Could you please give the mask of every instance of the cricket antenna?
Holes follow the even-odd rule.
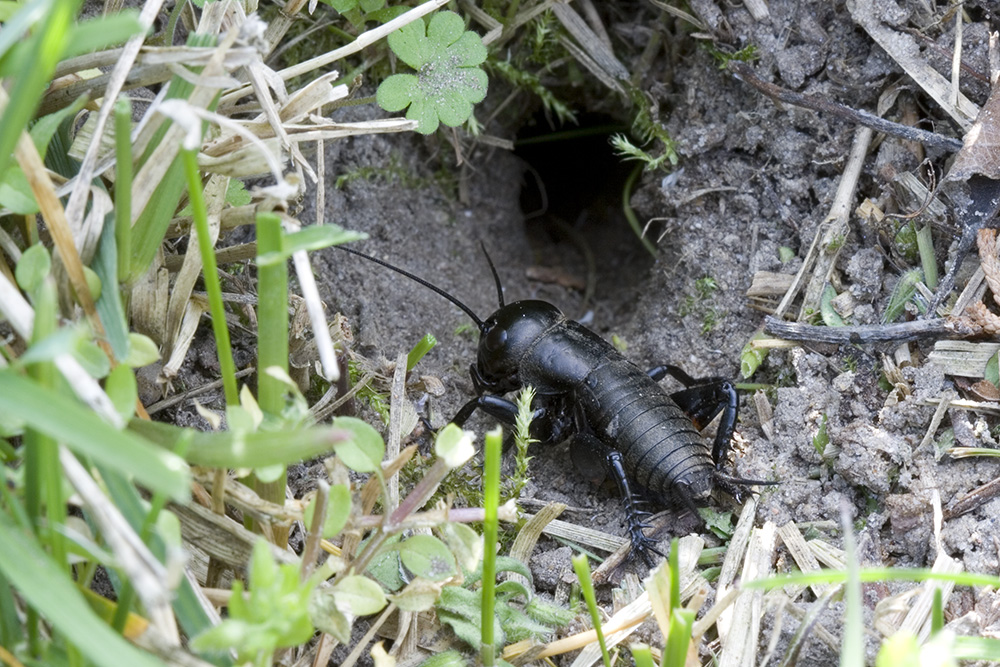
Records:
[[[500,309],[504,307],[504,300],[502,286],[498,274],[492,261],[486,249],[484,242],[480,241],[480,245],[489,265],[494,279],[497,290],[499,305]]]
[[[342,245],[338,245],[333,247],[368,260],[400,274],[433,291],[451,302],[467,314],[482,332],[484,328],[484,322],[467,306],[455,297],[444,290],[424,279],[393,265],[369,255]],[[497,284],[499,290],[499,282],[497,278]],[[496,272],[494,268],[494,275],[496,278]],[[490,264],[492,270],[492,262]]]

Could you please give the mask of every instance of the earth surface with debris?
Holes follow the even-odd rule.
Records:
[[[549,142],[520,142],[516,151],[447,136],[370,135],[328,144],[324,219],[370,236],[356,247],[432,281],[484,317],[496,309],[496,291],[480,243],[497,267],[507,301],[529,298],[547,300],[617,345],[641,368],[674,363],[694,377],[722,377],[761,385],[742,396],[736,448],[726,468],[741,477],[779,482],[760,489],[754,521],[756,526],[794,524],[803,535],[842,548],[844,519],[856,533],[862,566],[926,567],[950,559],[967,572],[998,573],[1000,499],[986,497],[965,514],[949,509],[998,474],[994,458],[957,459],[942,453],[949,443],[996,449],[993,417],[952,406],[935,420],[936,401],[957,385],[929,356],[935,343],[860,345],[806,344],[771,348],[751,379],[739,378],[742,354],[826,230],[859,126],[841,117],[778,104],[721,67],[715,52],[735,53],[754,45],[753,72],[778,86],[960,139],[965,132],[864,28],[856,3],[773,0],[764,8],[699,0],[690,3],[694,25],[648,4],[612,3],[597,8],[610,45],[676,142],[676,168],[643,172],[626,192],[647,238],[655,242],[655,257],[644,248],[621,211],[631,166],[612,155],[604,125],[629,123],[628,103],[592,80],[571,85],[550,74],[552,89],[581,112],[581,129],[596,128],[593,138],[567,139],[526,101],[516,122],[498,120],[483,131],[510,140],[554,134]],[[474,362],[478,333],[461,310],[418,284],[345,253],[327,249],[313,263],[330,312],[343,312],[353,330],[352,352],[377,364],[406,352],[427,332],[439,342],[412,374],[409,396],[434,427],[442,426],[474,392],[468,366]],[[819,280],[838,296],[836,316],[851,324],[879,324],[903,275],[919,266],[907,227],[923,203],[900,185],[904,173],[932,188],[949,166],[950,153],[879,135],[865,150],[859,178],[851,190],[848,231],[835,240],[833,271]],[[562,519],[616,535],[625,535],[623,505],[612,485],[596,485],[570,466],[572,443],[536,445],[521,506],[531,512],[555,500],[568,505]],[[955,16],[921,2],[878,0],[869,10],[896,39],[914,47],[910,57],[949,77],[955,40]],[[963,28],[961,92],[980,107],[989,95],[988,33],[1000,27],[987,2],[968,2]],[[783,655],[813,592],[766,607],[758,657]],[[959,588],[946,598],[946,617],[986,635],[1000,630],[996,594]],[[544,537],[530,559],[537,588],[561,599],[573,579],[568,548]],[[916,226],[930,225],[938,269],[943,275],[960,232],[952,210],[962,196],[960,183],[940,197],[945,213],[938,219],[917,216]],[[723,543],[681,508],[663,508],[655,536],[665,552],[671,538],[697,531],[712,546]],[[869,583],[864,590],[866,625],[889,623],[880,605],[903,586]],[[806,642],[798,664],[835,664],[838,648],[815,639]],[[797,299],[781,307],[785,317],[816,322],[830,311]],[[487,118],[512,91],[491,78],[492,90],[476,116]],[[746,294],[763,272],[783,275],[782,289]],[[834,602],[819,622],[839,637],[842,603]],[[788,571],[795,562],[780,540],[776,548],[777,571]],[[343,121],[372,117],[367,106],[338,111]],[[644,56],[653,27],[667,35],[660,48]],[[737,519],[741,507],[721,496],[713,506]],[[974,255],[958,275],[956,294],[979,263]],[[311,195],[300,218],[309,223],[318,217]],[[478,417],[468,425],[481,435],[493,422]],[[899,316],[913,319],[918,311],[911,301]],[[639,563],[630,563],[615,576],[631,571],[645,574]]]

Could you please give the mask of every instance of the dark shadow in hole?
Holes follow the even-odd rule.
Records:
[[[515,145],[515,152],[526,164],[520,204],[526,216],[527,232],[535,250],[536,268],[551,272],[539,281],[551,280],[584,296],[577,315],[581,317],[605,300],[617,319],[623,315],[623,290],[630,292],[645,277],[652,260],[628,223],[623,212],[623,194],[626,182],[638,163],[624,161],[614,153],[610,140],[614,134],[627,134],[627,126],[606,115],[583,114],[578,125],[551,130],[540,112],[521,132]]]

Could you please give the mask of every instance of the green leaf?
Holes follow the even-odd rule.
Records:
[[[0,512],[0,571],[7,583],[17,589],[25,602],[40,613],[65,640],[71,643],[79,653],[93,663],[107,667],[155,667],[163,664],[160,660],[133,646],[113,630],[94,613],[64,569],[58,567],[30,536],[17,527],[5,512]]]
[[[723,539],[727,539],[732,536],[734,529],[732,523],[733,516],[731,511],[716,510],[710,507],[701,507],[698,511],[707,528],[717,536]]]
[[[364,616],[378,613],[386,606],[387,600],[383,591],[377,583],[366,577],[359,575],[351,575],[338,580],[333,589],[334,594],[339,608],[347,608],[354,616]]]
[[[6,85],[10,100],[0,116],[0,177],[5,174],[11,162],[17,141],[34,114],[67,42],[68,32],[80,3],[74,0],[44,0],[26,4],[0,32],[0,61],[10,65],[7,51],[27,33],[31,33],[20,50],[22,56],[13,83]]]
[[[266,484],[270,484],[275,482],[282,478],[286,473],[286,467],[280,463],[268,466],[258,467],[254,467],[254,474],[258,481]]]
[[[759,331],[747,343],[742,350],[740,356],[740,370],[742,378],[747,379],[754,374],[767,355],[767,349],[756,349],[752,346],[752,342],[756,340],[761,340],[767,337],[763,331]]]
[[[691,641],[692,628],[695,616],[695,611],[682,608],[676,608],[672,610],[669,634],[663,656],[663,664],[684,666]]]
[[[128,337],[129,343],[128,355],[123,363],[132,368],[140,368],[155,362],[161,357],[157,345],[149,337],[142,334],[134,333],[129,333]]]
[[[436,606],[439,619],[442,623],[449,625],[458,637],[471,646],[478,649],[481,635],[481,596],[479,592],[473,592],[457,586],[447,586],[442,591]],[[494,645],[501,646],[506,645],[506,634],[498,616],[494,615]]]
[[[373,473],[381,470],[381,463],[384,456],[385,444],[378,432],[371,426],[362,420],[352,417],[336,417],[332,423],[332,427],[348,431],[354,436],[350,439],[338,442],[334,448],[337,455],[349,469],[362,473]]]
[[[438,529],[444,541],[462,568],[467,571],[475,570],[479,566],[482,559],[484,546],[482,537],[467,525],[455,522],[447,522],[440,525]]]
[[[126,362],[131,350],[130,341],[133,336],[138,338],[139,334],[130,334],[119,290],[117,289],[118,279],[118,254],[115,235],[115,225],[110,223],[114,214],[107,216],[102,230],[96,255],[92,261],[91,266],[102,283],[112,287],[101,292],[96,304],[97,311],[106,333],[108,343],[117,361]]]
[[[271,465],[292,463],[324,454],[351,437],[351,433],[343,428],[322,427],[291,429],[279,432],[264,431],[238,434],[231,432],[199,432],[162,423],[133,419],[129,425],[129,430],[166,449],[173,451],[181,439],[191,437],[191,443],[184,456],[191,464],[216,468],[257,468]]]
[[[346,523],[351,511],[351,496],[349,487],[344,484],[334,484],[329,490],[326,514],[321,536],[328,539],[338,535]],[[304,512],[304,522],[307,528],[311,527],[316,506],[316,497],[314,497],[307,506]]]
[[[122,9],[115,13],[95,18],[72,26],[66,38],[65,47],[62,57],[64,59],[122,44],[133,36],[142,32],[143,28],[139,20],[138,11],[133,9]]]
[[[1000,351],[990,357],[986,365],[984,377],[988,381],[996,386],[1000,386]]]
[[[387,111],[392,112],[400,111],[410,104],[413,98],[419,95],[418,78],[413,74],[394,74],[385,79],[376,91],[376,100],[380,107]]]
[[[451,470],[460,467],[474,455],[475,451],[473,444],[474,433],[465,431],[456,425],[450,423],[439,432],[435,440],[435,454],[443,460]]]
[[[440,123],[454,127],[466,121],[472,115],[472,105],[483,100],[488,89],[488,77],[479,67],[486,59],[487,51],[477,33],[465,30],[464,20],[455,12],[443,11],[434,15],[426,26],[420,20],[410,23],[388,37],[388,45],[402,61],[417,71],[416,75],[398,74],[388,77],[378,88],[375,101],[387,111],[399,111],[409,105],[407,118],[418,122],[417,131],[424,134],[434,133]]]
[[[31,427],[65,444],[73,451],[135,478],[137,482],[155,492],[163,493],[180,502],[186,501],[189,496],[190,477],[188,467],[180,457],[156,447],[150,442],[127,431],[119,431],[99,418],[96,414],[76,401],[42,387],[35,382],[10,371],[0,372],[0,411],[8,411],[18,415]]]
[[[40,209],[25,175],[17,164],[7,170],[0,185],[0,205],[9,209],[14,213],[22,215],[27,215],[38,213]]]
[[[518,574],[527,578],[529,582],[533,580],[532,574],[530,570],[523,562],[518,559],[507,556],[497,556],[496,563],[496,572],[512,572]],[[470,585],[476,582],[482,577],[482,573],[481,569],[477,569],[466,578],[466,584]]]
[[[522,597],[526,601],[532,600],[532,593],[524,584],[516,580],[508,580],[497,585],[495,590],[498,598],[504,598],[508,600],[515,598]]]
[[[403,541],[399,546],[400,558],[404,566],[415,575],[434,581],[441,581],[457,574],[457,569],[454,557],[445,544],[431,535],[417,534]]]
[[[18,284],[26,293],[31,294],[35,291],[42,281],[51,272],[51,260],[48,250],[39,242],[24,251],[15,269],[15,277]]]
[[[432,655],[420,664],[419,667],[466,667],[468,663],[463,654],[456,650],[452,649]]]
[[[80,338],[73,350],[73,356],[81,365],[88,374],[97,379],[105,377],[110,371],[110,362],[101,348],[92,340],[85,338]]]
[[[332,636],[342,643],[349,644],[351,636],[352,619],[338,607],[338,600],[330,588],[317,588],[309,602],[310,616],[313,623],[317,629]]]
[[[923,275],[921,269],[913,269],[901,275],[893,289],[887,306],[882,318],[882,323],[888,323],[892,322],[902,314],[905,308],[906,303],[915,295],[917,283],[921,282]]]
[[[432,608],[440,596],[442,588],[441,583],[418,577],[406,585],[398,594],[387,596],[391,601],[403,611],[418,612],[426,611]]]
[[[29,133],[36,148],[43,160],[53,136],[63,122],[68,118],[75,116],[88,101],[85,95],[76,100],[69,106],[37,119],[30,129]]]
[[[825,325],[831,327],[840,327],[845,325],[844,321],[834,308],[832,304],[833,299],[837,296],[836,290],[829,284],[826,284],[821,298],[820,309],[822,319]]]
[[[426,49],[427,43],[425,35],[425,24],[421,21],[413,21],[388,36],[387,42],[391,50],[405,63],[414,69],[419,69],[426,63],[430,56],[430,52]]]
[[[298,567],[292,564],[277,565],[266,540],[260,539],[254,545],[249,571],[250,600],[244,599],[242,581],[234,581],[229,606],[229,619],[192,640],[192,646],[197,649],[235,647],[242,661],[270,654],[277,648],[297,645],[305,642],[312,636],[314,629],[309,617],[310,598],[317,582],[314,578],[300,583]]]
[[[343,14],[354,9],[358,6],[358,0],[323,0],[326,2],[339,13]]]
[[[286,261],[293,253],[303,250],[310,251],[369,238],[365,233],[346,230],[333,224],[311,226],[283,237],[282,250],[278,252],[269,252],[259,256],[257,260],[258,266],[263,267]]]
[[[105,390],[114,405],[117,412],[127,421],[133,416],[138,398],[137,383],[132,369],[125,365],[119,365],[110,371],[105,382]]]
[[[250,204],[252,200],[251,194],[247,191],[244,182],[233,177],[228,183],[225,201],[232,206],[244,206]]]

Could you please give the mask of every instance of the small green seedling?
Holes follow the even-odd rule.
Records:
[[[406,117],[419,123],[417,131],[423,134],[430,134],[436,131],[440,123],[453,127],[459,126],[472,116],[472,105],[484,100],[488,85],[487,75],[479,66],[485,61],[487,52],[479,36],[471,31],[465,31],[464,20],[457,14],[445,10],[433,16],[425,29],[422,21],[410,23],[388,37],[388,45],[402,61],[416,70],[417,74],[394,74],[381,83],[377,91],[376,100],[384,110],[394,112],[409,107]]]
[[[277,648],[302,644],[312,636],[314,629],[309,616],[309,599],[318,581],[300,582],[299,567],[289,564],[277,565],[267,542],[259,539],[254,546],[249,572],[250,588],[249,597],[244,597],[243,581],[234,580],[228,608],[229,616],[226,620],[195,638],[191,645],[197,650],[218,650],[235,648],[241,661],[252,661],[256,665],[270,664],[269,658]]]

